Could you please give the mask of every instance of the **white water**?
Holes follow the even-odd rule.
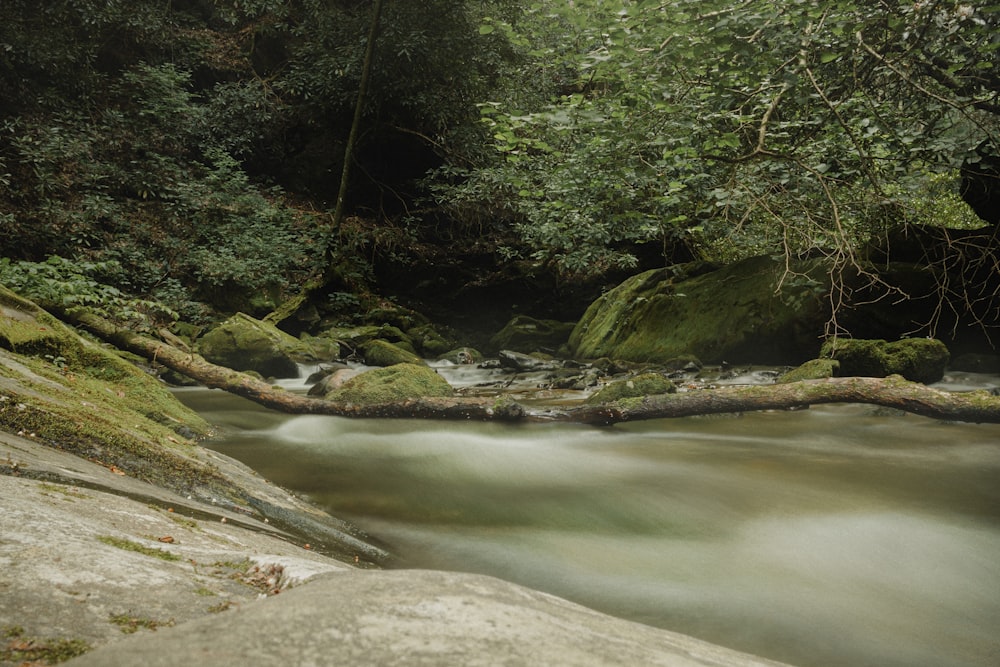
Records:
[[[856,406],[624,425],[609,429],[570,426],[349,420],[329,417],[273,415],[220,392],[184,392],[182,397],[213,421],[231,426],[230,435],[212,446],[251,465],[269,479],[304,494],[336,515],[351,520],[390,547],[400,567],[426,567],[483,572],[535,587],[614,614],[802,666],[1000,666],[1000,426],[943,423]]]

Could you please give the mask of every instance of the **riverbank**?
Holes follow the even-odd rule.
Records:
[[[777,665],[673,633],[606,616],[550,596],[488,577],[440,572],[365,570],[316,552],[293,535],[237,511],[200,502],[47,446],[30,437],[0,432],[1,476],[0,603],[0,665],[52,664],[79,654],[79,665],[294,664],[495,664],[504,662],[573,665]],[[249,471],[226,457],[208,452],[221,474],[246,475]]]
[[[174,399],[158,382],[108,349],[83,338],[29,302],[0,291],[0,665],[53,664],[70,659],[79,665],[412,664],[714,665],[723,666],[777,664],[679,635],[603,615],[548,595],[483,576],[410,570],[390,572],[373,569],[386,554],[357,530],[260,478],[248,467],[196,444],[209,425]]]

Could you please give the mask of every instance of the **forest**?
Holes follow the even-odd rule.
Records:
[[[986,2],[695,0],[425,0],[134,0],[8,0],[0,22],[0,283],[48,308],[86,310],[140,334],[168,331],[188,341],[237,311],[273,321],[292,334],[418,317],[462,345],[488,339],[516,314],[575,323],[593,301],[629,277],[655,268],[693,273],[766,256],[782,267],[774,294],[804,300],[823,314],[823,337],[860,336],[867,316],[850,317],[859,304],[924,302],[892,335],[934,337],[993,353],[1000,319],[1000,96],[1000,6]]]

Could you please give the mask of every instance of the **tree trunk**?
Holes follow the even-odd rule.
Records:
[[[275,310],[265,317],[264,321],[277,325],[297,312],[302,306],[306,304],[313,293],[327,287],[335,273],[336,256],[334,250],[335,237],[339,235],[345,213],[345,203],[350,177],[351,167],[362,118],[364,105],[374,60],[374,50],[381,15],[383,0],[375,0],[362,68],[362,73],[354,113],[345,148],[338,194],[324,253],[324,269],[322,274],[306,282],[299,294],[279,305]]]
[[[117,327],[102,318],[86,313],[76,313],[63,316],[118,347],[143,356],[212,388],[223,389],[278,411],[297,414],[320,414],[351,417],[408,418],[498,421],[556,421],[608,425],[620,422],[738,412],[797,409],[812,405],[834,403],[864,403],[896,409],[936,419],[985,423],[1000,423],[1000,398],[983,391],[964,393],[945,392],[895,376],[884,378],[851,377],[743,387],[728,387],[623,400],[619,403],[532,411],[513,401],[502,398],[426,398],[379,405],[340,404],[289,392],[245,374],[209,363],[197,354],[186,352],[161,341]]]

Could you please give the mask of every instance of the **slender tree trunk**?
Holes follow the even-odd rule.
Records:
[[[65,318],[117,346],[164,365],[211,388],[219,388],[244,397],[272,409],[288,413],[333,415],[349,417],[410,418],[499,421],[558,421],[608,425],[620,422],[751,411],[793,409],[827,403],[864,403],[892,408],[936,419],[985,423],[1000,423],[1000,397],[981,391],[966,393],[945,392],[895,376],[884,378],[851,377],[746,387],[730,387],[673,394],[657,395],[610,404],[574,407],[556,411],[533,412],[514,401],[489,398],[428,398],[371,406],[339,404],[278,389],[251,376],[209,363],[198,355],[180,350],[166,343],[118,327],[92,314],[63,314]]]
[[[361,77],[351,126],[345,147],[343,163],[336,204],[327,238],[323,261],[324,269],[320,275],[306,282],[299,294],[281,304],[272,312],[265,317],[264,321],[277,325],[298,311],[308,300],[313,293],[327,286],[335,274],[335,270],[337,239],[339,235],[345,213],[345,205],[354,153],[362,117],[374,59],[375,45],[384,0],[375,0],[372,15],[362,68]]]

